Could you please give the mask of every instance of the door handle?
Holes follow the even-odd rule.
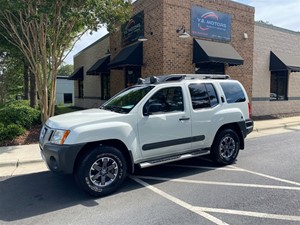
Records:
[[[189,120],[191,119],[187,117],[183,117],[178,119],[180,120],[178,121],[184,121]]]

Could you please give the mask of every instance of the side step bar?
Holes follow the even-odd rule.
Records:
[[[182,160],[186,159],[200,156],[209,154],[210,153],[210,149],[203,149],[205,150],[200,150],[193,152],[180,155],[172,156],[164,158],[162,158],[145,162],[139,163],[140,168],[145,168],[149,167],[163,164],[176,161]]]

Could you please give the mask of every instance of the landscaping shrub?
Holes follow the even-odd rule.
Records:
[[[15,124],[10,124],[7,126],[6,126],[2,123],[0,123],[0,141],[7,140],[12,140],[16,137],[23,134],[25,131],[25,129],[19,125]]]
[[[28,101],[14,101],[5,105],[4,107],[0,108],[0,123],[2,123],[7,127],[11,124],[15,124],[28,129],[29,128],[36,124],[40,124],[40,111],[34,109],[29,106]]]

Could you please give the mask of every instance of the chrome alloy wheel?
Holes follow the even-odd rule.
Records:
[[[220,156],[226,160],[228,160],[235,154],[236,148],[236,144],[234,139],[230,136],[225,136],[221,141],[219,147],[220,152]]]
[[[109,185],[114,182],[117,177],[118,172],[119,170],[117,162],[112,158],[108,157],[103,157],[96,160],[93,164],[90,169],[89,173],[89,177],[92,183],[97,186],[100,187],[105,187]]]

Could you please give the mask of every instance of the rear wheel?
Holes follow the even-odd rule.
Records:
[[[224,165],[228,165],[233,163],[236,159],[239,152],[240,146],[240,141],[238,136],[234,130],[230,129],[225,129],[218,133],[213,143],[211,150],[211,156],[213,160],[219,164]]]
[[[99,197],[100,196],[104,196],[110,194],[115,191],[120,187],[126,176],[126,172],[127,168],[125,159],[121,152],[117,149],[113,147],[105,146],[101,146],[103,147],[98,147],[89,152],[79,163],[76,169],[75,174],[75,178],[79,186],[91,195]]]

